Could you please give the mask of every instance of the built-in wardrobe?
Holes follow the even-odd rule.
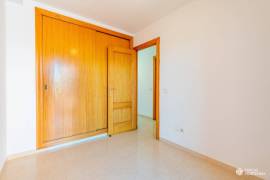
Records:
[[[36,41],[37,87],[37,147],[42,148],[74,140],[105,133],[113,134],[136,129],[137,125],[136,110],[136,70],[137,66],[136,59],[136,54],[132,49],[132,37],[80,21],[42,9],[36,8]]]

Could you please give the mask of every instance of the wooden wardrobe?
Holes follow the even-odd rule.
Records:
[[[77,139],[85,138],[91,136],[108,132],[109,118],[113,128],[114,127],[119,129],[111,130],[111,134],[128,130],[136,129],[136,56],[132,49],[132,37],[93,25],[76,20],[62,15],[36,8],[36,42],[37,76],[37,148],[42,148]],[[122,92],[123,95],[112,92],[118,87],[117,92]],[[109,52],[111,52],[111,59],[109,59]],[[108,79],[112,80],[110,85]],[[107,70],[112,67],[110,72]],[[130,90],[131,83],[133,85]],[[118,98],[119,102],[115,102]]]

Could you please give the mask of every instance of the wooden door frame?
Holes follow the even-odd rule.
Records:
[[[155,98],[154,96],[155,102],[155,109],[156,115],[155,113],[156,121],[156,139],[159,140],[160,138],[160,37],[159,37],[139,45],[133,48],[137,51],[137,64],[138,62],[138,51],[145,49],[152,46],[156,46],[156,59],[155,74]],[[138,65],[137,67],[137,73],[138,71]],[[137,82],[137,86],[138,88],[138,84]]]
[[[43,140],[42,131],[43,127],[43,123],[42,123],[44,119],[43,114],[43,102],[43,92],[44,88],[42,62],[43,61],[42,56],[42,20],[43,16],[50,17],[59,20],[77,25],[94,30],[97,32],[102,32],[102,33],[117,37],[128,40],[130,43],[130,49],[133,49],[133,37],[125,34],[101,27],[69,17],[53,12],[43,9],[36,7],[35,10],[35,19],[36,25],[35,23],[36,33],[36,148],[39,149],[47,147],[45,145],[44,147],[42,140]],[[62,141],[58,141],[60,142],[52,145],[54,145],[74,140],[89,137],[90,135],[88,134],[84,136],[82,136],[68,138]],[[107,129],[106,131],[100,131],[100,133],[107,133]],[[93,135],[97,135],[95,134],[91,134],[91,137]]]

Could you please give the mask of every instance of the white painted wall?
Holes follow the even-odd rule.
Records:
[[[138,114],[153,118],[153,58],[156,54],[156,48],[157,47],[153,46],[146,49],[142,50],[138,52]]]
[[[34,8],[36,6],[56,12],[71,17],[87,22],[91,23],[123,33],[128,34],[127,32],[121,30],[90,19],[85,18],[72,13],[50,7],[46,5],[29,0],[23,0],[23,3],[18,4],[11,1],[7,3],[7,11],[6,16],[7,28],[6,26],[7,33],[7,37],[6,41],[7,45],[7,154],[12,155],[23,152],[35,150],[36,148],[36,94],[35,89],[36,85],[35,72],[35,16],[34,18],[35,13]]]
[[[35,120],[36,118],[35,109],[35,52],[34,9],[28,1],[24,1],[24,5],[11,2],[7,3],[6,25],[7,27],[6,35],[7,49],[7,118],[7,151],[8,155],[22,152],[35,149],[36,140],[35,129],[36,125]]]
[[[267,171],[270,180],[270,130],[270,44],[270,0],[195,0],[151,25],[135,35],[135,46],[160,35],[161,39],[161,105],[160,109],[161,123],[161,137],[236,167],[251,168],[257,168],[262,171]],[[184,134],[177,131],[182,128],[184,129]]]
[[[0,5],[0,52],[0,172],[2,168],[5,160],[6,158],[6,107],[5,98],[6,100],[5,94],[6,90],[6,86],[5,77],[6,79],[5,71],[6,67],[5,60],[5,1],[0,0]]]

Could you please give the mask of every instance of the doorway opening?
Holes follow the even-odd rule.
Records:
[[[137,114],[138,116],[138,128],[140,128],[144,131],[149,131],[145,133],[153,132],[153,136],[157,139],[159,139],[159,70],[160,58],[159,52],[160,44],[160,40],[161,39],[157,38],[136,47],[135,48],[137,51],[137,70],[138,78],[137,76],[138,82],[137,88],[138,94],[137,93],[138,110]]]

